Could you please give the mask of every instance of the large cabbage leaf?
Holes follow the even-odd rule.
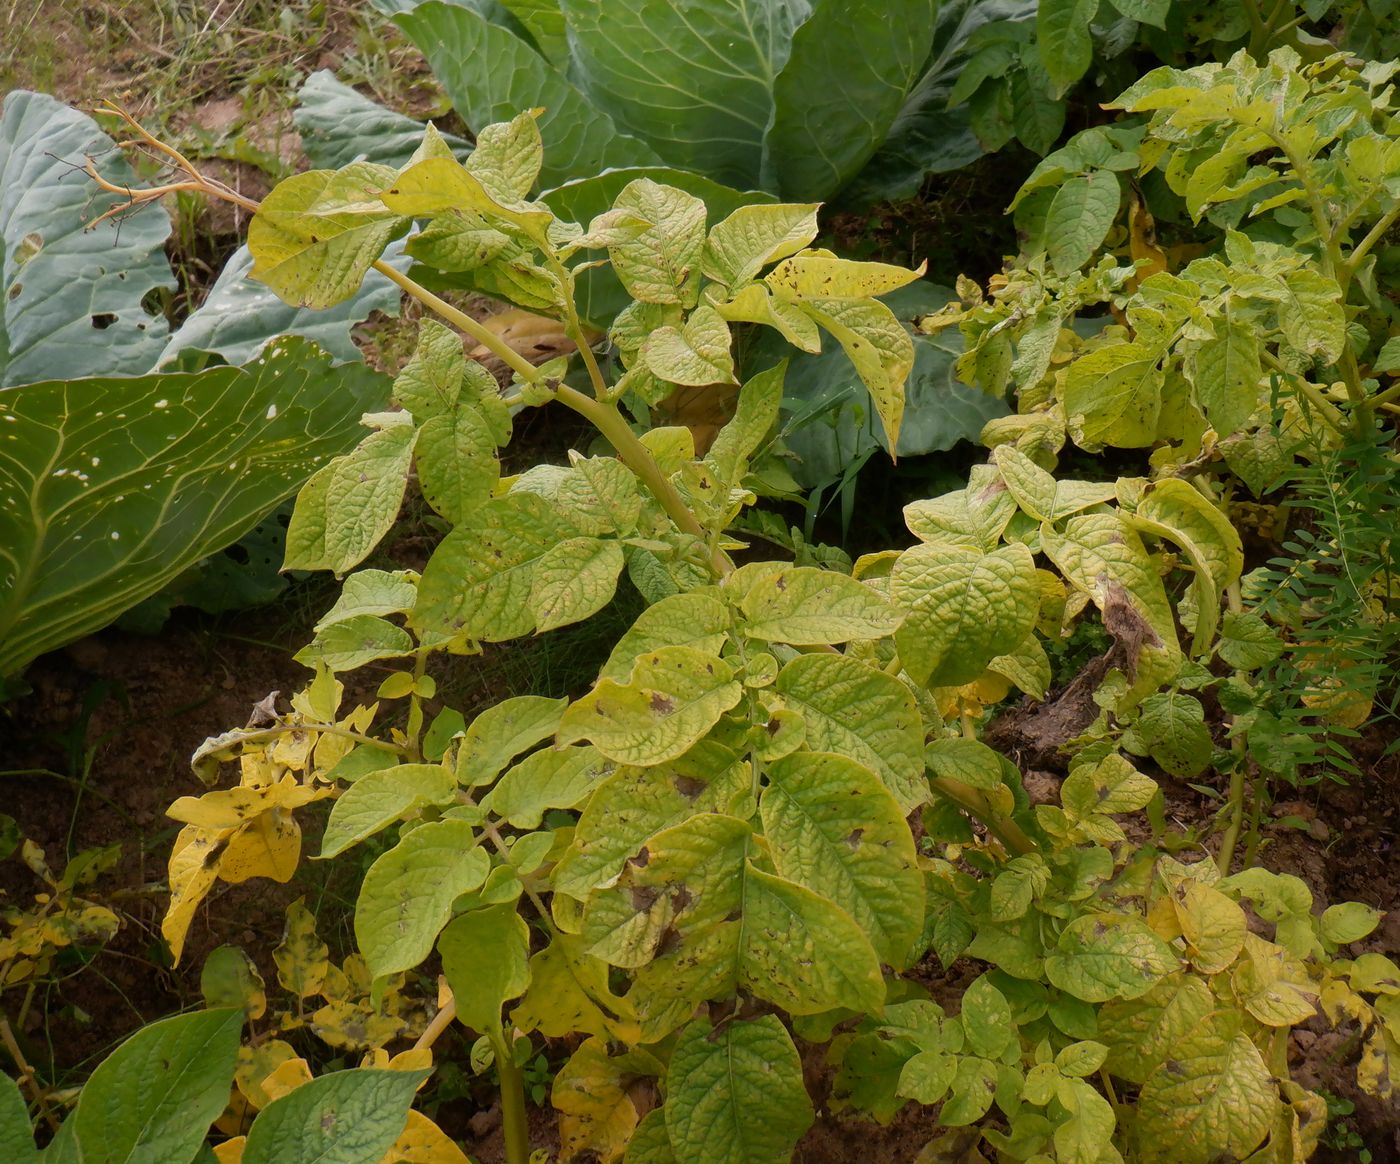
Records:
[[[924,0],[611,0],[372,0],[401,26],[424,53],[458,112],[475,128],[539,105],[546,157],[545,187],[585,178],[609,167],[665,165],[695,172],[736,188],[756,188],[799,201],[828,200],[848,189],[866,199],[896,189],[909,194],[925,172],[966,164],[982,152],[965,113],[946,110],[958,68],[968,60],[970,36],[989,22],[1017,20],[1034,11],[1034,0]]]
[[[163,249],[171,227],[165,211],[156,205],[87,231],[85,223],[106,209],[97,188],[81,169],[86,157],[96,157],[109,181],[137,183],[131,169],[92,119],[47,95],[19,90],[6,95],[0,113],[0,386],[92,375],[138,374],[152,369],[166,341],[168,327],[159,307],[159,294],[176,284]]]
[[[219,367],[200,372],[46,382],[0,391],[0,677],[13,676],[36,656],[98,629],[204,557],[233,541],[304,482],[316,466],[356,443],[360,415],[383,405],[389,391],[387,378],[360,365],[334,366],[316,347],[298,338],[276,340],[249,367]]]

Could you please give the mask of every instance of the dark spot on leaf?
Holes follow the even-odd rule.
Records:
[[[98,330],[105,330],[117,321],[117,316],[113,313],[98,313],[91,316],[91,325]]]
[[[857,827],[850,832],[845,839],[845,843],[853,850],[858,849],[863,832],[863,828]]]
[[[727,914],[724,920],[727,922],[736,922],[740,920],[742,916],[742,912],[740,908],[736,907]]]
[[[786,590],[786,580],[785,575],[780,573],[775,577],[775,588],[781,592]]]
[[[675,952],[682,944],[682,937],[674,926],[668,925],[663,931],[657,945],[655,956],[660,957]]]
[[[12,300],[16,299],[20,294],[22,290],[22,284],[16,281],[10,288],[8,294],[8,298]]]
[[[1168,1059],[1164,1064],[1164,1068],[1168,1074],[1178,1077],[1182,1077],[1186,1075],[1187,1071],[1184,1065],[1179,1061],[1172,1059]]]
[[[670,714],[674,710],[675,704],[673,699],[659,692],[653,692],[649,702],[649,708],[654,713],[662,715]]]
[[[205,856],[203,860],[203,868],[208,869],[212,868],[217,864],[221,857],[223,852],[227,847],[229,838],[225,837],[216,842]]]
[[[781,728],[781,721],[775,716],[769,720],[766,726],[766,730],[769,736],[773,737],[777,735]]]
[[[650,909],[659,895],[658,890],[652,887],[639,886],[631,888],[630,893],[633,908],[638,912],[644,912]]]
[[[327,1108],[322,1114],[319,1122],[321,1129],[325,1132],[329,1132],[334,1128],[338,1121],[337,1112],[332,1108]]]
[[[682,775],[676,775],[673,780],[673,786],[677,792],[688,800],[694,801],[707,785],[704,781]]]
[[[692,895],[684,885],[680,885],[672,893],[672,904],[675,911],[678,914],[686,909],[693,899]]]
[[[649,863],[650,858],[649,849],[644,845],[635,856],[629,859],[629,864],[639,868],[645,868]]]

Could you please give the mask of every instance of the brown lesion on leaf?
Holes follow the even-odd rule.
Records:
[[[650,711],[659,715],[668,715],[674,710],[675,704],[674,699],[660,692],[653,691],[650,697],[649,704]]]
[[[693,803],[707,786],[706,782],[695,778],[679,774],[674,777],[672,782],[673,786],[680,795]]]

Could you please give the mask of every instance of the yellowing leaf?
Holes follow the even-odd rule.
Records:
[[[812,567],[785,566],[757,578],[745,594],[741,605],[746,618],[744,631],[749,637],[796,645],[827,645],[850,641],[881,638],[893,632],[901,620],[898,612],[873,588],[841,573]]]
[[[1039,466],[1013,445],[1005,444],[993,449],[993,460],[1009,490],[1022,510],[1037,521],[1055,521],[1115,497],[1115,486],[1110,482],[1085,482],[1060,480]]]
[[[317,936],[315,915],[304,906],[304,898],[299,898],[287,907],[286,922],[282,939],[272,953],[277,970],[279,984],[299,999],[306,999],[320,994],[328,968],[328,947]]]
[[[543,160],[543,147],[538,119],[543,110],[535,109],[519,113],[511,121],[484,126],[478,135],[472,152],[466,163],[466,168],[501,199],[524,198],[536,182]]]
[[[629,1078],[620,1067],[609,1059],[605,1043],[592,1037],[579,1047],[555,1076],[551,1096],[554,1107],[560,1114],[560,1162],[564,1164],[586,1153],[600,1164],[613,1164],[621,1159],[638,1121],[638,1113],[626,1089]]]
[[[1264,1137],[1275,1118],[1279,1103],[1276,1087],[1258,1051],[1246,1036],[1234,1032],[1229,1015],[1216,1011],[1172,1046],[1168,1056],[1146,1081],[1138,1100],[1136,1130],[1142,1160],[1176,1164],[1208,1164],[1221,1159],[1243,1159]]]
[[[1125,914],[1095,913],[1079,917],[1062,931],[1055,951],[1045,959],[1045,972],[1051,983],[1077,998],[1090,1002],[1103,1002],[1113,998],[1131,999],[1145,993],[1159,980],[1178,968],[1178,960],[1169,947],[1140,919]]]
[[[663,326],[652,332],[643,343],[639,354],[643,364],[658,378],[672,384],[695,386],[736,383],[729,328],[723,317],[711,306],[696,307],[682,327]]]
[[[1193,965],[1204,974],[1217,974],[1229,967],[1244,947],[1247,936],[1247,920],[1239,905],[1219,891],[1189,876],[1169,882],[1168,891]]]
[[[518,491],[486,503],[474,511],[469,522],[458,526],[440,543],[429,560],[419,584],[417,603],[409,618],[413,626],[451,636],[462,635],[486,641],[502,641],[530,633],[536,624],[529,603],[535,565],[552,547],[577,533],[543,496]]]
[[[1033,557],[1025,545],[1013,544],[986,554],[967,547],[935,543],[916,546],[902,554],[895,565],[890,586],[891,598],[909,612],[894,636],[905,669],[916,681],[934,686],[957,686],[977,680],[991,660],[1017,649],[1034,626],[1040,595]]]
[[[240,1047],[234,1080],[238,1090],[253,1108],[259,1110],[267,1105],[274,1098],[263,1087],[263,1081],[284,1064],[297,1059],[296,1053],[290,1045],[283,1040],[273,1039],[251,1046]]]
[[[812,241],[818,232],[816,204],[777,204],[739,207],[709,232],[702,254],[702,270],[704,275],[734,288],[756,276],[763,267],[798,251]]]
[[[389,242],[409,229],[409,220],[382,202],[377,193],[394,176],[392,168],[357,161],[339,171],[319,170],[298,174],[281,182],[263,201],[249,226],[248,245],[254,261],[251,275],[272,288],[287,304],[312,308],[327,308],[348,299],[359,287],[364,275]]]
[[[841,753],[877,773],[905,813],[928,799],[922,752],[923,727],[911,691],[896,678],[847,655],[816,653],[798,656],[783,667],[773,685],[784,704],[799,711],[804,722],[808,750]]]
[[[923,274],[926,264],[914,270],[876,262],[859,262],[840,258],[830,252],[814,250],[797,254],[781,263],[763,279],[778,297],[795,300],[856,300],[883,295],[914,282]]]
[[[543,241],[553,216],[549,210],[524,201],[495,184],[495,190],[487,190],[487,180],[464,167],[453,158],[433,157],[412,164],[401,173],[386,180],[380,196],[385,206],[395,213],[413,217],[428,217],[455,212],[468,212],[482,215],[489,223],[493,220],[503,221],[517,228],[536,241]]]
[[[1303,965],[1281,947],[1246,932],[1244,936],[1244,957],[1232,974],[1231,983],[1239,1002],[1259,1021],[1270,1027],[1290,1027],[1306,1021],[1317,1012],[1316,990]]]
[[[1176,675],[1181,657],[1173,613],[1160,576],[1139,537],[1115,514],[1081,514],[1067,519],[1062,536],[1049,527],[1042,527],[1042,541],[1045,551],[1074,588],[1090,596],[1102,614],[1105,627],[1119,641],[1124,657],[1124,670],[1135,692],[1153,690]]]
[[[608,247],[615,272],[632,298],[645,303],[695,305],[701,274],[701,254],[705,240],[706,210],[703,201],[682,191],[644,178],[631,181],[616,198],[613,208],[628,211],[649,224],[637,237]]]
[[[379,1164],[470,1164],[468,1157],[436,1124],[421,1112],[409,1110],[406,1127]]]
[[[905,404],[905,385],[914,363],[914,345],[907,331],[889,308],[875,299],[800,301],[801,309],[838,340],[870,394],[891,452],[897,451]]]
[[[907,965],[924,920],[924,879],[917,867],[913,836],[899,806],[873,773],[846,757],[826,753],[796,752],[767,766],[768,785],[759,807],[777,873],[826,896],[847,911],[860,924],[884,962],[898,969]]]
[[[1148,447],[1156,441],[1162,401],[1163,374],[1159,365],[1160,353],[1144,343],[1118,343],[1097,349],[1073,362],[1063,381],[1062,399],[1068,426],[1075,443],[1092,451],[1106,445],[1123,448]]]
[[[219,1164],[241,1164],[243,1151],[246,1144],[247,1136],[237,1136],[224,1142],[213,1149],[214,1156]]]
[[[1194,1030],[1216,1004],[1210,989],[1198,976],[1175,973],[1135,999],[1109,1001],[1099,1011],[1098,1038],[1109,1047],[1107,1067],[1111,1073],[1136,1084],[1141,1084],[1167,1057],[1176,1043]]]
[[[538,1030],[547,1038],[561,1038],[575,1032],[631,1042],[639,1041],[639,1033],[635,1026],[619,1019],[627,1010],[625,1000],[614,996],[608,985],[608,964],[583,952],[581,940],[573,935],[559,932],[545,948],[531,957],[529,967],[529,988],[511,1014],[511,1021],[525,1031]]]
[[[261,1080],[261,1087],[270,1102],[286,1095],[302,1085],[311,1081],[313,1077],[307,1061],[302,1058],[291,1058],[283,1061]]]
[[[162,934],[170,947],[174,961],[178,964],[186,936],[195,911],[217,879],[219,857],[227,841],[227,833],[212,833],[187,824],[178,834],[169,859],[168,877],[172,898],[162,921]]]
[[[199,797],[180,797],[167,810],[167,815],[185,824],[208,830],[231,830],[241,827],[262,813],[276,808],[291,809],[302,806],[326,795],[326,791],[299,784],[294,777],[288,776],[274,784],[258,787],[240,787],[203,794]]]
[[[529,602],[536,624],[536,634],[588,618],[602,608],[613,598],[624,561],[621,545],[615,540],[584,537],[562,540],[544,553],[535,564]]]
[[[628,684],[602,679],[591,692],[569,706],[560,722],[557,739],[562,745],[586,738],[606,756],[623,763],[648,765],[664,763],[681,755],[712,728],[722,714],[738,702],[743,692],[727,662],[691,647],[664,647],[638,658]]]
[[[258,816],[250,823],[232,834],[219,860],[218,873],[220,879],[232,883],[239,883],[255,877],[265,877],[285,884],[296,873],[301,851],[301,830],[295,819],[282,809],[273,809]]]
[[[812,319],[795,304],[777,298],[761,283],[750,283],[743,286],[727,301],[714,303],[714,308],[723,319],[733,322],[748,322],[762,324],[773,328],[795,347],[804,352],[815,353],[822,351],[819,330]]]
[[[1213,642],[1219,614],[1220,597],[1228,587],[1239,579],[1243,566],[1243,553],[1239,535],[1228,518],[1195,489],[1180,479],[1171,478],[1153,484],[1128,520],[1143,530],[1168,539],[1183,550],[1197,572],[1195,587],[1197,612],[1196,653],[1201,653]]]

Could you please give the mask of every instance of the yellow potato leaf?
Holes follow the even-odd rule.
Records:
[[[244,1148],[246,1144],[246,1136],[238,1136],[223,1143],[214,1148],[213,1153],[219,1164],[241,1164]]]
[[[328,968],[328,947],[319,938],[316,932],[316,917],[304,906],[304,898],[299,898],[287,908],[286,923],[282,940],[273,952],[280,985],[301,1000],[321,994]]]
[[[304,1058],[292,1058],[280,1064],[262,1080],[261,1086],[270,1101],[283,1097],[303,1084],[312,1081],[312,1071]]]
[[[265,877],[285,884],[295,874],[300,855],[301,843],[301,829],[290,813],[280,809],[263,813],[232,835],[218,862],[218,878],[231,883],[240,883],[254,877]]]
[[[227,832],[210,832],[188,824],[177,836],[169,861],[168,872],[171,900],[162,923],[162,934],[170,947],[174,961],[178,964],[186,936],[195,911],[217,879],[218,860],[229,838]]]
[[[252,1046],[240,1046],[234,1080],[238,1091],[252,1108],[260,1110],[274,1099],[262,1086],[267,1077],[283,1065],[297,1058],[294,1050],[286,1041],[274,1039]]]
[[[606,1044],[597,1038],[590,1038],[573,1055],[555,1077],[552,1090],[552,1102],[559,1113],[560,1163],[565,1164],[581,1156],[595,1160],[600,1164],[610,1164],[621,1159],[640,1117],[626,1087],[628,1078],[608,1056]]]
[[[469,1164],[468,1157],[433,1121],[418,1111],[410,1110],[406,1127],[379,1164]]]
[[[1301,962],[1289,955],[1286,949],[1246,932],[1243,943],[1245,957],[1235,969],[1231,978],[1233,989],[1241,1004],[1260,1022],[1272,1027],[1290,1027],[1305,1021],[1317,1012],[1316,990]]]

